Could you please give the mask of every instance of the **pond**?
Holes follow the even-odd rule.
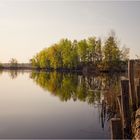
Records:
[[[110,118],[114,115],[117,108],[115,105],[115,97],[117,97],[119,90],[119,84],[120,77],[117,75],[97,75],[99,76],[92,75],[88,76],[73,74],[65,74],[53,72],[53,73],[44,72],[22,71],[1,71],[0,74],[0,138],[3,139],[69,139],[107,139],[111,137],[110,130]]]

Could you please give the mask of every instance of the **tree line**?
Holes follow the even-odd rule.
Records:
[[[119,70],[122,65],[126,63],[129,57],[129,49],[124,47],[120,48],[117,40],[115,36],[114,35],[110,35],[105,41],[103,41],[99,38],[93,37],[89,37],[88,39],[84,39],[79,41],[76,40],[72,41],[68,39],[62,39],[57,43],[54,44],[49,47],[44,49],[35,55],[30,61],[32,65],[38,68],[59,69],[80,69],[87,66],[87,67],[90,66],[102,69],[118,68]]]
[[[18,66],[18,62],[16,58],[11,58],[9,61],[9,66],[12,67],[17,67]],[[0,68],[6,67],[3,65],[4,64],[0,62]],[[7,64],[8,64],[8,63],[7,62]]]

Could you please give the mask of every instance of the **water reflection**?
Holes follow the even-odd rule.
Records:
[[[32,138],[39,138],[39,136],[42,138],[60,138],[109,138],[109,131],[107,127],[109,123],[107,121],[116,115],[118,111],[118,107],[116,104],[117,100],[117,96],[120,90],[120,75],[116,74],[110,75],[106,74],[85,76],[85,75],[70,74],[51,72],[43,72],[31,71],[27,73],[27,71],[4,71],[0,76],[2,84],[4,79],[9,88],[0,88],[3,91],[1,97],[4,96],[5,101],[10,101],[6,104],[5,102],[0,102],[4,104],[1,106],[1,110],[8,110],[7,108],[7,104],[11,103],[13,105],[11,111],[15,110],[15,120],[19,119],[19,114],[23,112],[23,108],[24,106],[29,106],[24,110],[24,114],[31,114],[26,116],[25,123],[28,122],[24,128],[25,132],[29,126],[32,131],[28,130],[26,133]],[[36,125],[42,134],[38,134],[33,131],[35,127],[32,127],[32,125]],[[18,78],[15,80],[8,80],[10,84],[7,84],[7,74],[11,79]],[[43,89],[44,91],[37,87],[38,86],[34,86],[33,81]],[[7,139],[7,131],[3,137]],[[35,119],[36,121],[32,122],[30,117]],[[34,114],[38,114],[38,117],[36,119]],[[49,130],[53,127],[53,133]],[[42,116],[44,116],[39,114],[45,114],[42,121]],[[59,128],[61,124],[62,133]],[[9,116],[4,112],[4,116]],[[43,124],[39,126],[41,120]],[[15,134],[15,138],[20,138]],[[0,121],[3,122],[3,118],[1,118]],[[30,90],[26,90],[28,86]],[[52,96],[45,96],[47,95],[54,95]],[[10,128],[14,127],[12,124]],[[22,122],[19,123],[23,126]],[[10,136],[13,135],[12,131]],[[6,106],[6,109],[2,107]],[[57,128],[56,124],[59,124]],[[15,128],[15,132],[18,130]],[[70,111],[72,113],[69,115]],[[29,108],[29,111],[26,110]],[[10,118],[9,120],[10,124],[13,120],[10,123]],[[42,92],[43,94],[39,94]],[[15,100],[13,103],[13,99]],[[19,106],[23,106],[22,108]],[[38,108],[37,110],[34,108]],[[52,97],[55,96],[56,98]],[[91,132],[93,133],[86,133]]]
[[[9,76],[12,78],[10,79],[14,79],[17,78],[18,74],[20,73],[16,71],[18,70],[11,70],[10,72],[9,70]]]
[[[23,74],[27,72],[28,72],[30,71],[22,70],[13,70],[15,69],[11,70],[4,70],[0,69],[0,75],[2,75],[4,73],[8,73],[8,74],[11,79],[15,79],[20,75],[18,74]]]
[[[92,104],[101,105],[101,111],[100,116],[102,128],[104,128],[105,119],[109,120],[116,115],[118,111],[117,103],[117,97],[120,92],[120,83],[120,75],[116,74],[112,75],[107,74],[97,75],[99,76],[94,75],[86,76],[82,75],[70,74],[59,73],[53,72],[54,73],[38,72],[32,72],[30,76],[36,83],[38,85],[43,88],[43,89],[48,91],[53,95],[58,97],[62,101],[66,101],[70,100],[77,101],[77,100],[85,102],[92,105]]]
[[[49,91],[51,94],[59,97],[61,101],[67,101],[71,99],[74,101],[78,100],[86,102],[90,104],[94,104],[99,103],[104,99],[105,101],[111,105],[115,104],[114,103],[114,101],[113,101],[119,92],[119,82],[120,78],[119,75],[101,75],[95,76],[97,75],[92,76],[88,76],[72,74],[57,73],[55,72],[51,73],[43,72],[32,72],[30,76],[36,83],[38,85],[44,89],[45,90]]]
[[[0,70],[0,75],[1,75],[3,71],[2,70],[1,68]]]

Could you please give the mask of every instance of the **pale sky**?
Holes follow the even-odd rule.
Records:
[[[0,62],[8,62],[12,58],[16,58],[20,62],[28,62],[31,57],[44,48],[54,43],[58,42],[61,38],[76,39],[78,40],[94,36],[100,37],[104,39],[108,34],[111,29],[115,30],[118,38],[121,42],[121,46],[125,45],[130,48],[131,54],[131,58],[133,58],[137,55],[140,56],[140,2],[131,2],[133,1],[125,2],[115,2],[111,1],[107,2],[86,1],[88,0],[76,1],[58,1],[36,0],[0,0]]]

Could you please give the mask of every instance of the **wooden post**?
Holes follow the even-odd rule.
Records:
[[[119,118],[112,118],[111,121],[111,139],[122,139],[123,137],[122,130],[122,126],[121,119]]]
[[[140,85],[138,86],[137,87],[137,107],[139,107],[140,105]]]
[[[129,79],[130,91],[130,95],[132,103],[132,107],[135,112],[136,109],[136,98],[135,85],[134,81],[135,73],[134,64],[134,60],[129,60],[128,63],[128,75]]]
[[[121,100],[121,96],[120,94],[117,98],[118,105],[119,107],[119,111],[121,115],[122,113],[122,105]]]
[[[140,78],[138,81],[138,85],[140,86]]]
[[[131,137],[127,134],[131,134],[131,119],[129,105],[129,80],[121,80],[121,91],[122,89],[121,94],[121,98],[122,112],[122,125],[124,129],[124,138],[129,138]]]

